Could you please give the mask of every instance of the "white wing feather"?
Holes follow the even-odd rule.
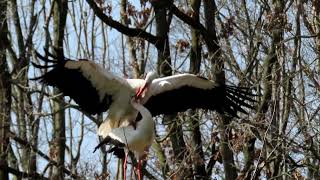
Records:
[[[179,75],[174,75],[153,80],[149,87],[149,88],[142,100],[143,103],[147,102],[150,97],[168,91],[172,90],[177,89],[183,86],[188,86],[197,88],[202,89],[211,89],[215,87],[216,85],[214,82],[203,79],[198,77],[198,76],[191,74],[177,74]],[[213,83],[208,83],[208,82],[212,82]]]
[[[125,79],[119,77],[114,75],[103,68],[97,64],[91,61],[69,61],[65,64],[65,68],[72,69],[78,69],[82,72],[83,76],[87,78],[92,84],[98,92],[101,101],[105,94],[114,95],[115,95],[121,90],[126,90],[128,93],[133,91],[133,90],[129,85]]]

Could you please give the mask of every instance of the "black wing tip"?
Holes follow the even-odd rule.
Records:
[[[254,105],[249,104],[258,102],[253,98],[258,96],[260,96],[259,95],[252,93],[252,88],[248,87],[241,87],[231,86],[227,85],[229,86],[225,86],[225,105],[224,109],[225,113],[233,117],[239,118],[238,114],[236,113],[240,112],[244,114],[250,114],[244,109],[246,108],[251,109],[255,109]]]
[[[52,48],[56,55],[55,55],[49,51],[49,49],[45,47],[43,48],[46,55],[45,56],[41,54],[37,51],[35,49],[35,53],[38,58],[47,63],[59,64],[63,64],[64,65],[67,60],[71,60],[69,59],[64,57],[63,52],[61,48],[55,47],[53,46]]]
[[[48,49],[44,47],[44,50],[46,54],[50,57],[54,59],[58,59],[58,56],[56,56],[51,53],[50,53],[49,49]],[[54,50],[57,54],[60,50],[56,50],[55,46],[54,49]]]
[[[56,58],[52,58],[54,59],[52,60],[46,57],[39,53],[40,52],[35,51],[36,54],[38,58],[45,62],[50,63],[57,64],[58,62],[57,60],[53,60]],[[48,56],[49,56],[47,52],[45,51]]]
[[[227,90],[239,92],[239,93],[244,94],[248,96],[255,97],[259,97],[263,95],[261,94],[256,92],[254,93],[251,92],[255,90],[251,87],[236,86],[230,85],[226,85],[225,88]]]
[[[39,69],[48,69],[46,68],[56,67],[56,64],[48,65],[41,65],[34,63],[36,62],[31,61],[31,64],[35,67]]]
[[[34,51],[37,57],[44,62],[45,62],[45,65],[41,65],[36,63],[32,61],[31,60],[31,64],[36,68],[41,69],[55,68],[59,66],[64,66],[68,59],[64,58],[62,54],[61,56],[63,57],[61,58],[58,57],[60,56],[56,56],[49,52],[50,51],[46,48],[44,48],[44,49],[46,56],[46,57],[41,54],[37,51],[36,50]],[[35,81],[38,80],[44,80],[47,73],[43,75],[38,77],[31,78],[29,79]],[[59,54],[57,48],[54,47],[54,49],[57,53],[59,55]],[[48,65],[47,63],[52,63]]]

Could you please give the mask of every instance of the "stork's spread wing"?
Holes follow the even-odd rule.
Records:
[[[152,82],[144,100],[145,106],[152,114],[154,116],[161,114],[170,114],[184,111],[188,109],[196,109],[198,108],[218,111],[220,113],[224,112],[232,116],[237,117],[237,113],[238,111],[246,113],[243,107],[254,109],[248,102],[256,102],[252,99],[254,95],[248,92],[246,88],[241,88],[230,86],[222,86],[215,83],[214,82],[198,76],[190,74],[181,74],[157,79]]]
[[[104,69],[98,65],[91,61],[85,60],[73,61],[75,60],[65,59],[64,57],[60,58],[51,54],[48,51],[47,53],[53,60],[46,58],[41,55],[37,53],[38,57],[45,62],[51,63],[51,65],[38,65],[34,63],[32,64],[37,68],[43,69],[53,67],[50,71],[39,77],[32,79],[35,80],[39,80],[44,83],[60,89],[66,96],[70,96],[80,107],[80,108],[88,113],[93,114],[100,113],[106,111],[109,107],[113,100],[113,96],[120,92],[121,88],[121,92],[126,91],[130,91],[131,89],[125,80],[115,76],[108,72]]]

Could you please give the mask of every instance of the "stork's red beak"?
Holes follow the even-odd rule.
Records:
[[[144,84],[144,85],[137,90],[135,97],[137,99],[141,98],[141,97],[143,93],[147,88],[147,83]]]

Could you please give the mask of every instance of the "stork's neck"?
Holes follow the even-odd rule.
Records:
[[[139,111],[142,116],[142,118],[138,123],[137,128],[140,128],[145,129],[143,128],[149,129],[153,129],[154,127],[153,128],[154,124],[154,121],[152,120],[152,116],[148,109],[143,106],[142,104],[135,102],[135,100],[132,100],[131,103],[134,108],[138,111]]]

